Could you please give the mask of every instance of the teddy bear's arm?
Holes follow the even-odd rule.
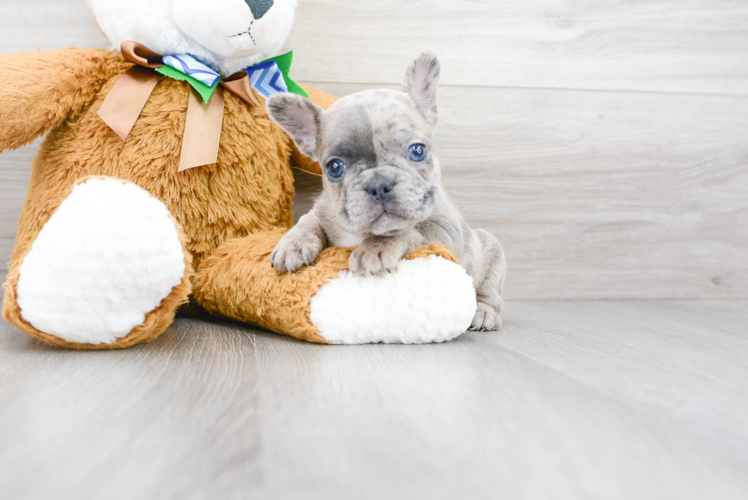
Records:
[[[309,158],[299,151],[294,142],[290,141],[292,146],[291,161],[292,166],[314,175],[321,176],[322,172],[320,165]],[[333,96],[313,87],[304,87],[308,94],[310,100],[324,109],[328,108],[340,98]]]
[[[86,49],[70,48],[53,51],[21,53],[0,56],[0,135],[0,151],[17,148],[44,134],[67,118],[80,112],[90,105],[103,84],[117,72],[122,70],[123,61],[113,52],[102,49]]]
[[[451,340],[469,328],[476,311],[476,297],[472,279],[458,263],[456,257],[441,245],[435,244],[414,250],[402,261],[398,263],[398,270],[385,278],[347,273],[351,248],[329,247],[323,250],[313,265],[304,267],[293,273],[277,274],[271,263],[271,253],[287,230],[280,228],[226,241],[200,263],[193,282],[193,298],[209,313],[256,325],[303,340],[319,343],[359,343],[382,342],[417,343]],[[392,313],[383,317],[383,309]]]

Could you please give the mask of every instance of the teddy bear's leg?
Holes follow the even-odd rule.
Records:
[[[200,305],[211,313],[254,324],[304,340],[321,343],[355,344],[376,342],[403,343],[440,342],[453,339],[469,328],[476,309],[476,296],[472,279],[445,248],[435,245],[418,249],[399,263],[393,273],[376,276],[354,275],[348,271],[348,259],[352,249],[326,248],[320,255],[314,265],[302,268],[294,273],[277,274],[270,264],[270,254],[286,230],[277,230],[252,235],[226,242],[204,260],[196,271],[193,295]]]
[[[67,197],[35,237],[28,251],[11,262],[6,286],[3,317],[29,334],[53,345],[83,349],[119,348],[154,339],[171,324],[177,307],[186,300],[190,292],[191,258],[185,249],[181,229],[165,205],[137,185],[113,178],[89,177],[76,182]]]

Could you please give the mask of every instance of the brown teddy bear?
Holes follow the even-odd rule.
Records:
[[[349,249],[327,248],[314,264],[294,274],[276,275],[269,262],[270,252],[292,223],[293,180],[291,166],[320,175],[320,168],[298,152],[289,138],[266,115],[263,99],[275,92],[293,91],[326,108],[336,99],[315,89],[302,89],[288,76],[289,57],[277,56],[290,30],[296,2],[291,0],[222,0],[214,3],[191,0],[93,0],[93,8],[99,25],[117,50],[72,49],[0,56],[0,150],[19,147],[50,131],[37,153],[6,283],[3,317],[25,332],[52,345],[84,349],[125,347],[154,339],[170,325],[179,306],[189,301],[213,314],[237,319],[309,341],[342,343],[443,341],[461,334],[475,312],[462,270],[447,251],[437,246],[418,250],[408,258],[421,262],[408,273],[403,260],[403,282],[350,275],[346,272]],[[338,304],[359,298],[376,299],[352,320],[337,312]],[[396,298],[399,312],[386,313],[389,303],[405,285],[414,294]],[[453,283],[440,290],[439,282]]]

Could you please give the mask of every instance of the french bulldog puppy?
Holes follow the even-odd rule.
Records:
[[[506,269],[504,253],[497,239],[484,230],[471,230],[442,188],[439,161],[433,148],[433,135],[437,122],[436,92],[440,69],[438,57],[433,52],[425,51],[412,62],[405,75],[403,92],[391,90],[370,90],[353,94],[339,100],[326,111],[300,96],[288,93],[276,94],[267,101],[267,110],[272,119],[290,135],[302,153],[323,165],[323,191],[313,207],[281,240],[271,253],[271,262],[277,273],[292,272],[312,263],[326,246],[357,247],[350,256],[349,267],[353,273],[375,273],[392,270],[400,259],[418,247],[440,242],[453,252],[474,281],[478,305],[471,330],[497,330],[501,325],[502,291]]]

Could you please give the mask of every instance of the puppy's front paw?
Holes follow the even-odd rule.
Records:
[[[397,263],[407,253],[400,243],[387,239],[371,238],[366,240],[358,247],[354,250],[349,258],[349,267],[352,272],[358,274],[368,273],[375,274],[385,270],[389,272],[395,267]]]
[[[316,235],[307,233],[297,234],[293,234],[289,231],[280,241],[273,250],[271,254],[271,263],[277,274],[281,274],[287,272],[294,272],[306,265],[311,265],[315,260],[324,248],[324,244]]]
[[[478,302],[478,307],[471,325],[470,330],[477,331],[492,331],[501,329],[502,321],[499,315],[496,311],[494,307],[480,302]]]

